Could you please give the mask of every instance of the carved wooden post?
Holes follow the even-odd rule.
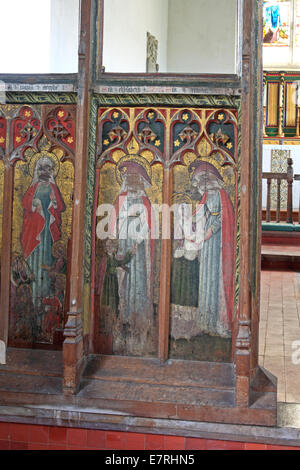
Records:
[[[287,170],[287,182],[288,186],[287,203],[287,217],[286,222],[289,223],[293,223],[293,181],[294,177],[293,176],[293,161],[290,157],[287,160],[288,165]]]
[[[266,214],[266,222],[270,222],[271,220],[270,210],[271,206],[271,184],[272,180],[271,178],[267,178],[267,197]]]
[[[78,84],[78,95],[76,129],[75,175],[74,188],[74,196],[72,230],[72,250],[71,248],[72,269],[70,283],[70,309],[64,333],[65,339],[63,346],[63,389],[65,394],[74,394],[78,391],[81,373],[84,366],[84,359],[82,325],[83,301],[83,273],[84,251],[84,220],[86,176],[88,137],[89,91],[90,65],[90,33],[91,11],[91,0],[85,0],[81,2],[81,23],[79,53]]]
[[[163,362],[168,359],[169,345],[169,328],[170,306],[170,287],[171,265],[171,238],[169,237],[161,240],[161,262],[160,285],[159,323],[159,343],[158,348],[160,361]],[[168,230],[170,226],[168,214],[169,214],[169,207],[171,206],[172,186],[172,169],[168,168],[164,168],[164,175],[163,198],[164,208],[167,212],[167,214],[163,214],[163,220],[168,221],[169,227],[164,228]]]
[[[279,107],[279,120],[278,137],[283,138],[284,136],[283,128],[284,122],[284,115],[285,111],[284,107],[285,99],[285,88],[284,73],[281,74],[280,84],[280,88]]]
[[[280,212],[281,200],[280,202],[281,196],[281,180],[279,177],[277,180],[277,199],[276,216],[276,222],[279,223],[280,223]]]
[[[237,334],[235,346],[236,380],[236,405],[240,407],[248,407],[249,403],[250,385],[250,309],[251,301],[249,277],[250,266],[249,262],[250,252],[250,243],[249,239],[250,235],[250,174],[252,145],[250,133],[250,126],[253,116],[251,108],[251,104],[253,96],[252,86],[251,82],[253,73],[251,55],[252,51],[251,44],[251,27],[253,19],[253,0],[246,0],[244,3],[243,26],[243,45],[242,68],[242,80],[243,84],[241,121],[242,147],[241,152],[243,156],[243,162],[244,166],[241,175],[241,222],[240,226],[241,242],[240,261],[241,265],[240,280],[241,278]]]
[[[234,357],[236,373],[236,407],[241,408],[248,408],[251,403],[251,389],[262,390],[263,382],[259,378],[264,375],[258,365],[258,338],[260,261],[256,254],[260,249],[260,235],[259,226],[261,219],[261,192],[258,179],[261,175],[262,114],[262,64],[259,52],[256,48],[256,42],[260,44],[262,28],[262,4],[257,0],[244,0],[243,5],[242,88],[241,113],[241,155],[243,155],[243,165],[240,181],[240,206],[241,210],[240,229],[240,275],[238,317],[235,326],[235,353]],[[256,194],[253,194],[253,182],[255,186]],[[258,168],[254,169],[255,158]]]

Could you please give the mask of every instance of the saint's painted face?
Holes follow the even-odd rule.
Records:
[[[54,165],[50,158],[41,158],[37,163],[36,171],[37,177],[39,182],[50,182],[50,180],[53,176],[54,172]]]
[[[140,163],[133,161],[123,162],[120,166],[120,171],[124,189],[126,188],[130,193],[137,193],[146,189],[144,188],[151,186],[151,180],[145,168]]]
[[[106,240],[105,246],[106,252],[110,255],[116,254],[118,249],[118,244],[117,240],[109,239]]]
[[[208,172],[201,172],[193,176],[191,182],[191,197],[196,200],[200,197],[207,191],[214,191],[219,189],[222,187],[222,183],[212,172],[206,171]]]
[[[143,177],[143,176],[136,172],[128,171],[123,173],[122,178],[123,182],[125,185],[127,190],[131,193],[137,193],[140,191],[144,191],[145,189],[146,183]]]

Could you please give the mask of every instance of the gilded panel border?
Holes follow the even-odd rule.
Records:
[[[238,169],[238,196],[240,192],[241,158],[241,97],[206,95],[93,95],[91,99],[90,106],[89,137],[89,156],[87,174],[86,208],[85,213],[85,252],[84,275],[84,283],[86,287],[90,285],[92,238],[92,221],[93,203],[95,179],[95,165],[97,140],[97,115],[99,106],[167,106],[186,107],[191,106],[196,107],[235,108],[238,112],[238,159],[237,163]],[[240,196],[237,199],[237,221],[236,250],[235,283],[235,306],[237,306],[239,297],[240,254]],[[88,306],[86,304],[84,317],[87,318],[87,312]],[[87,291],[84,296],[88,298]]]

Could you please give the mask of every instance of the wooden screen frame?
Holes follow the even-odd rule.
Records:
[[[260,48],[262,28],[262,2],[258,0],[239,0],[241,28],[240,67],[240,76],[200,75],[154,75],[109,76],[97,73],[97,25],[102,0],[81,0],[81,17],[79,55],[79,64],[76,87],[77,95],[75,169],[71,256],[72,262],[70,281],[70,305],[64,333],[65,339],[63,346],[63,392],[65,396],[76,395],[80,387],[83,371],[93,350],[89,335],[84,336],[82,324],[84,315],[89,308],[85,303],[86,293],[86,278],[90,266],[91,218],[90,205],[92,201],[90,191],[93,184],[87,176],[91,170],[96,151],[97,100],[121,100],[119,95],[134,106],[141,105],[160,106],[164,98],[170,101],[170,106],[176,106],[176,101],[187,104],[204,96],[213,100],[214,106],[218,108],[218,96],[237,97],[242,101],[238,133],[240,141],[242,168],[240,176],[240,258],[238,306],[234,330],[235,407],[225,410],[227,422],[231,422],[235,413],[235,422],[274,425],[276,421],[276,408],[273,403],[266,408],[251,408],[254,398],[270,392],[273,397],[277,390],[258,365],[258,331],[259,313],[261,200],[260,195],[262,127],[262,73]],[[159,356],[163,365],[167,357],[168,319],[164,316],[160,336]],[[220,419],[220,411],[217,407],[208,415],[203,408],[196,415],[199,420]],[[19,77],[21,83],[43,83],[48,77]],[[167,268],[170,258],[170,248],[167,243],[163,249],[163,262]],[[0,326],[0,339],[5,341],[5,323],[7,319],[3,311]],[[170,191],[170,177],[166,175],[169,182],[165,189],[166,200]],[[181,417],[189,420],[189,412],[187,406]],[[119,93],[114,90],[115,86],[122,89]],[[111,87],[106,95],[103,88]],[[5,278],[9,279],[8,264]],[[141,409],[136,400],[136,410]],[[59,84],[61,77],[55,77]],[[171,87],[170,92],[164,87]],[[157,88],[153,91],[154,84]]]
[[[192,86],[197,84],[199,80],[208,83],[212,81],[235,83],[239,81],[242,71],[241,59],[242,37],[242,22],[243,0],[237,0],[237,10],[236,8],[237,21],[236,40],[237,38],[236,51],[236,72],[233,74],[212,74],[208,73],[204,74],[198,73],[124,73],[118,73],[102,72],[103,62],[103,35],[104,13],[104,0],[96,0],[93,5],[93,33],[95,40],[94,48],[92,53],[94,65],[92,77],[95,83],[114,83],[116,84],[124,82],[128,84],[134,84],[138,81],[146,84],[161,83],[172,86],[176,83],[190,84]]]

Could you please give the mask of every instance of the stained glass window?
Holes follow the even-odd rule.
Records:
[[[300,62],[300,0],[263,0],[263,53],[264,67],[273,68],[285,67],[287,69],[292,69],[299,66]]]
[[[283,1],[279,0],[277,1],[264,1],[263,22],[264,27],[263,34],[263,39],[264,45],[275,46],[290,46],[291,26],[291,1]]]

